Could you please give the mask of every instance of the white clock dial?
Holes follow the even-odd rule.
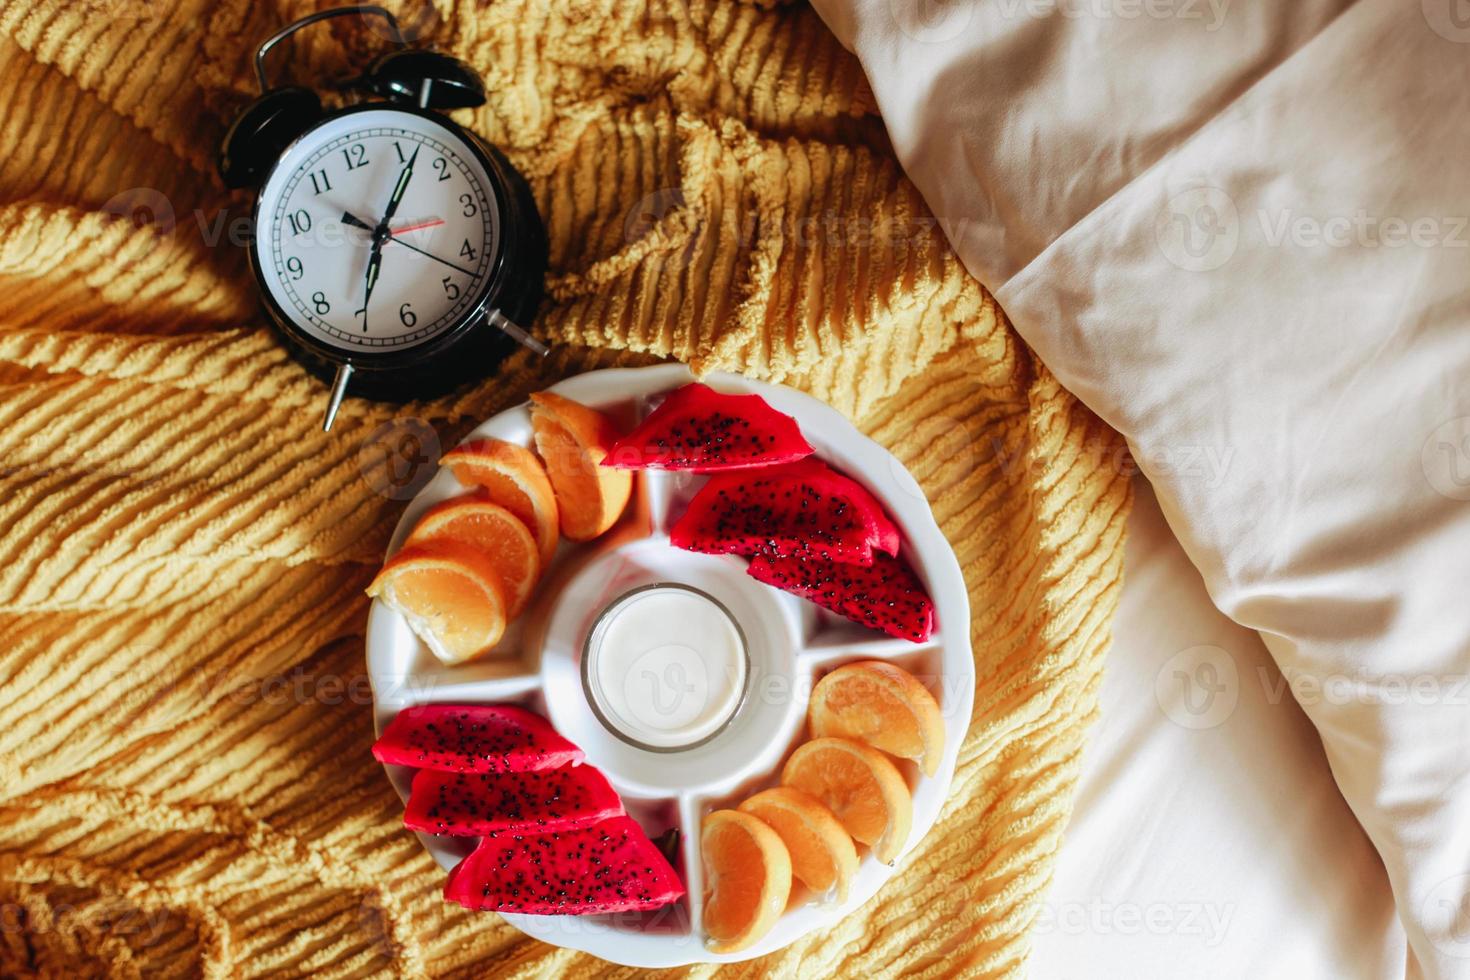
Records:
[[[340,115],[313,129],[290,147],[262,189],[257,209],[256,261],[272,301],[299,331],[347,353],[400,351],[427,341],[462,320],[475,307],[492,274],[500,243],[499,210],[492,181],[474,151],[456,133],[428,118],[391,108]]]

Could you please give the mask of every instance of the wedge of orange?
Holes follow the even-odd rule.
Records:
[[[824,737],[814,739],[797,748],[783,768],[782,783],[812,796],[830,809],[853,838],[872,847],[874,855],[882,862],[892,864],[907,841],[912,821],[912,798],[906,782],[892,761],[880,752],[865,744],[841,738]]]
[[[756,817],[776,831],[789,852],[793,875],[816,894],[823,896],[834,894],[839,903],[846,900],[851,879],[858,869],[859,859],[851,837],[833,813],[823,804],[799,790],[782,786],[757,793],[739,805],[738,810]]]
[[[541,462],[531,450],[523,446],[497,439],[479,439],[461,444],[444,456],[441,462],[449,467],[462,484],[481,487],[489,500],[504,507],[526,524],[536,538],[543,568],[551,562],[558,540],[558,518],[556,498],[551,483]]]
[[[476,549],[460,542],[436,541],[403,548],[385,564],[366,592],[402,614],[414,632],[442,662],[452,664],[461,663],[489,652],[502,637],[508,618],[505,591],[493,562]]]
[[[944,748],[945,730],[938,702],[919,680],[904,669],[883,661],[863,661],[842,666],[824,676],[814,687],[809,708],[809,722],[813,736],[837,736],[862,741],[896,757],[915,760],[927,776],[933,777],[938,771]]]
[[[540,572],[541,560],[538,545],[526,525],[508,509],[493,502],[481,491],[475,494],[451,499],[435,506],[425,513],[407,540],[408,545],[447,541],[458,542],[474,548],[490,559],[504,587],[509,602],[508,615],[513,619],[524,608]]]
[[[532,421],[537,449],[544,463],[557,499],[562,534],[572,541],[587,541],[609,529],[623,512],[631,495],[632,477],[630,471],[601,467],[601,463],[620,434],[612,420],[603,414],[550,391],[532,394]]]
[[[701,834],[701,847],[706,880],[706,894],[703,917],[711,951],[726,954],[744,949],[765,937],[787,906],[791,885],[793,864],[779,835],[762,821],[746,813],[726,809],[713,812],[704,819]]]

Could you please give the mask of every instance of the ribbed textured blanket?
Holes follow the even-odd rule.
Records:
[[[223,193],[212,171],[213,150],[230,116],[253,92],[248,53],[257,40],[310,8],[298,3],[191,0],[0,2],[0,855],[0,975],[602,975],[607,964],[527,939],[492,914],[470,915],[440,900],[443,875],[400,824],[401,806],[369,752],[372,734],[361,642],[369,582],[398,513],[394,417],[423,419],[448,446],[473,424],[562,375],[671,357],[798,386],[837,406],[908,465],[925,489],[968,577],[977,668],[976,710],[946,812],[894,881],[842,925],[755,964],[761,970],[816,976],[1017,972],[1068,814],[1118,591],[1128,483],[1116,440],[1030,356],[981,286],[967,276],[892,156],[858,66],[808,9],[723,2],[508,0],[399,8],[408,24],[485,73],[491,103],[461,119],[499,145],[528,176],[551,233],[550,299],[535,329],[557,346],[545,363],[518,357],[496,377],[437,402],[393,407],[348,399],[331,434],[319,431],[325,389],[288,359],[263,324],[237,234],[249,200]],[[348,74],[383,46],[380,36],[350,17],[303,39],[287,73],[308,82]]]

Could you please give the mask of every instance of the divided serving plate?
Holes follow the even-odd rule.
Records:
[[[562,543],[528,607],[490,656],[461,666],[445,666],[432,656],[397,613],[375,600],[369,613],[366,648],[379,734],[398,711],[415,704],[519,704],[543,715],[603,772],[650,837],[675,827],[681,832],[675,865],[689,890],[685,899],[653,912],[579,916],[505,915],[506,920],[533,937],[629,966],[659,968],[702,962],[731,962],[765,955],[838,920],[869,900],[896,871],[933,824],[947,796],[959,747],[971,718],[974,681],[968,600],[959,566],[917,483],[894,457],[858,432],[839,412],[801,392],[728,374],[715,374],[701,380],[720,391],[759,394],[774,408],[795,418],[818,456],[874,492],[902,532],[902,553],[925,584],[934,602],[936,628],[931,639],[919,645],[871,631],[746,576],[744,558],[689,553],[670,546],[667,531],[705,477],[685,473],[637,472],[629,508],[614,529],[589,544]],[[936,778],[924,778],[912,762],[898,761],[913,793],[913,831],[893,868],[865,853],[846,902],[819,902],[794,883],[792,905],[763,940],[736,954],[715,954],[706,949],[701,922],[704,882],[698,844],[702,816],[777,783],[785,757],[804,739],[807,702],[815,680],[838,665],[861,659],[889,660],[919,677],[938,699],[947,731],[943,760]],[[681,751],[652,751],[629,743],[606,729],[584,694],[580,660],[588,634],[600,612],[625,592],[657,582],[693,586],[720,601],[745,634],[749,665],[744,699],[732,720],[711,740]],[[589,372],[554,385],[552,391],[612,415],[630,430],[664,394],[694,379],[683,365]],[[388,549],[396,552],[426,508],[469,490],[442,468],[406,508]],[[494,437],[531,446],[529,406],[523,404],[489,419],[466,438]],[[441,866],[449,869],[473,849],[474,839],[418,835]],[[398,795],[406,800],[414,770],[385,766]]]

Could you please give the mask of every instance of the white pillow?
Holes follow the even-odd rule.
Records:
[[[1357,4],[1261,0],[1009,0],[916,4],[895,0],[816,0],[825,18],[863,60],[898,154],[974,274],[992,289],[1021,333],[1063,382],[1127,437],[1173,528],[1225,614],[1259,631],[1322,737],[1336,781],[1384,860],[1409,940],[1410,975],[1470,976],[1470,217],[1470,20],[1455,17],[1459,0],[1363,0]]]

